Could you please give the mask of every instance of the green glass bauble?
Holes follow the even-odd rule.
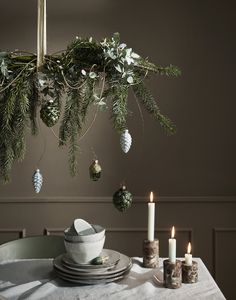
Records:
[[[123,212],[127,210],[127,209],[131,207],[132,201],[132,194],[127,190],[125,186],[122,186],[121,188],[114,193],[113,198],[113,203],[116,208],[120,211]]]
[[[55,125],[59,119],[60,117],[60,109],[59,104],[53,101],[50,101],[42,105],[40,112],[40,116],[42,120],[45,124],[46,126],[51,127]]]

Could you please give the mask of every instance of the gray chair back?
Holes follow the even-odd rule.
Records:
[[[16,240],[8,242],[4,244],[0,245],[0,262],[3,261],[17,259],[26,259],[53,258],[65,252],[64,241],[64,236],[35,236],[33,237],[29,237]]]

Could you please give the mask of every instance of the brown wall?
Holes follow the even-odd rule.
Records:
[[[118,135],[113,131],[109,112],[100,113],[96,123],[81,143],[81,152],[79,158],[79,175],[72,180],[68,174],[66,150],[58,150],[56,139],[50,131],[42,125],[42,134],[37,138],[28,137],[28,150],[24,162],[15,166],[12,172],[12,182],[6,186],[0,186],[0,242],[18,237],[19,231],[25,228],[21,235],[43,234],[46,227],[49,233],[62,231],[74,218],[81,217],[103,225],[108,229],[106,246],[134,255],[141,255],[141,245],[146,233],[146,224],[147,214],[145,201],[150,190],[154,190],[158,196],[157,211],[157,228],[161,243],[161,256],[167,255],[167,241],[171,224],[177,225],[178,233],[178,255],[183,256],[188,239],[193,239],[194,255],[201,257],[212,272],[216,272],[216,279],[228,299],[235,299],[236,293],[233,288],[233,281],[225,280],[227,265],[232,264],[229,254],[236,252],[236,222],[235,218],[236,198],[235,171],[236,167],[235,120],[235,78],[234,74],[235,58],[235,1],[159,0],[140,1],[90,0],[49,0],[48,5],[48,41],[49,53],[63,48],[77,35],[90,36],[100,39],[117,31],[121,33],[121,39],[143,56],[148,56],[153,62],[165,65],[171,63],[179,66],[184,74],[179,78],[152,77],[149,85],[157,99],[163,112],[168,114],[177,124],[178,132],[174,137],[167,137],[156,123],[144,111],[144,135],[138,109],[131,94],[129,108],[133,113],[129,120],[129,128],[133,138],[133,146],[126,156],[120,150]],[[36,51],[36,0],[0,0],[0,49],[5,50],[18,49]],[[133,206],[124,216],[114,209],[111,202],[111,196],[124,178],[135,199]],[[40,167],[45,179],[42,191],[39,196],[34,194],[31,183],[31,177],[42,150],[44,137],[47,142],[47,150]],[[88,176],[88,168],[93,158],[91,147],[95,149],[103,169],[102,179],[98,182],[92,182]]]

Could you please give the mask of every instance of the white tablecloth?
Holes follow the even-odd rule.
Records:
[[[17,260],[0,264],[0,299],[29,299],[36,300],[40,299],[49,300],[104,300],[150,300],[162,299],[175,300],[182,299],[191,300],[196,299],[219,300],[225,298],[203,263],[199,258],[194,259],[199,263],[199,282],[192,284],[182,284],[181,288],[173,290],[164,288],[161,283],[158,283],[152,275],[156,275],[161,281],[163,279],[162,268],[158,269],[148,269],[142,268],[141,262],[142,258],[133,258],[133,266],[128,276],[124,279],[118,282],[91,286],[78,286],[69,283],[57,278],[52,268],[52,260],[48,259],[32,260]]]

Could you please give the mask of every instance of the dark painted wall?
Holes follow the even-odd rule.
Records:
[[[169,197],[178,203],[182,199],[192,199],[191,211],[186,218],[189,206],[185,204],[165,207],[165,197],[159,202],[166,208],[159,211],[158,227],[169,228],[174,222],[178,227],[194,228],[196,235],[195,243],[196,255],[203,257],[211,270],[215,245],[214,239],[207,244],[208,236],[212,237],[212,228],[236,228],[234,221],[235,197],[236,193],[235,176],[236,163],[235,122],[235,78],[234,73],[236,45],[235,1],[159,0],[142,1],[88,0],[48,0],[48,51],[53,52],[64,48],[76,35],[91,36],[100,39],[117,31],[121,33],[121,39],[142,56],[148,56],[153,62],[163,65],[174,64],[182,68],[182,76],[178,78],[154,77],[150,80],[149,84],[163,112],[176,122],[178,129],[177,135],[169,137],[164,134],[157,123],[144,112],[144,135],[138,108],[134,99],[130,94],[129,108],[133,113],[128,122],[130,131],[133,137],[133,145],[127,156],[122,153],[119,144],[119,137],[112,128],[109,111],[99,114],[96,124],[81,142],[81,152],[79,156],[79,175],[71,180],[68,171],[66,150],[59,150],[54,135],[42,123],[42,134],[37,138],[27,137],[28,149],[25,160],[20,164],[15,165],[12,174],[12,182],[6,186],[0,186],[0,196],[2,203],[8,199],[34,201],[48,199],[66,199],[86,196],[96,200],[100,215],[91,212],[91,203],[81,205],[77,214],[72,213],[73,205],[68,210],[68,218],[48,213],[55,210],[62,215],[64,210],[55,203],[49,208],[41,203],[38,210],[42,223],[37,227],[29,216],[30,212],[34,213],[33,205],[25,203],[15,223],[8,218],[18,215],[14,203],[2,204],[2,211],[0,228],[27,227],[29,234],[40,232],[41,228],[47,227],[64,228],[70,219],[78,215],[94,222],[102,222],[104,214],[105,227],[146,227],[146,208],[144,204],[124,217],[117,214],[111,205],[106,204],[103,210],[102,197],[110,197],[119,186],[120,182],[125,179],[129,188],[135,196],[145,197],[151,189],[160,195]],[[0,0],[0,49],[5,50],[23,49],[22,50],[36,51],[36,0]],[[35,165],[43,150],[43,138],[47,141],[46,152],[40,167],[45,180],[41,194],[35,197],[31,183],[31,178]],[[88,168],[93,158],[91,147],[95,149],[103,169],[103,175],[101,181],[94,183],[88,178]],[[202,219],[191,213],[195,210],[204,217],[207,234],[204,237],[204,226]],[[214,200],[216,196],[221,196],[219,203]],[[226,286],[228,293],[232,292],[231,287]],[[234,244],[235,229],[231,238]],[[212,211],[219,217],[213,218]],[[93,116],[91,112],[87,125]]]
[[[91,191],[97,195],[110,195],[124,177],[134,194],[142,195],[152,188],[162,195],[235,195],[236,190],[234,173],[236,165],[235,156],[236,148],[234,134],[235,124],[234,120],[236,106],[234,96],[235,34],[234,1],[149,1],[144,5],[144,1],[86,1],[70,0],[66,1],[50,0],[48,4],[48,42],[49,52],[63,49],[76,35],[93,36],[98,39],[119,31],[123,40],[140,54],[149,57],[152,61],[164,65],[171,63],[177,65],[182,69],[183,75],[177,79],[161,77],[152,79],[149,85],[158,101],[163,112],[169,115],[178,125],[178,133],[173,137],[166,137],[158,125],[145,113],[145,132],[143,136],[141,121],[135,99],[130,95],[130,110],[134,113],[128,122],[134,141],[132,149],[126,156],[121,153],[118,136],[113,132],[109,112],[99,115],[98,121],[91,131],[81,143],[80,173],[77,179],[71,180],[68,174],[66,162],[66,153],[57,149],[57,142],[52,133],[42,128],[48,142],[47,149],[41,168],[45,178],[45,184],[41,195],[91,195]],[[19,1],[1,0],[1,13],[0,26],[1,48],[10,50],[19,49],[36,51],[36,1],[25,0]],[[28,139],[28,150],[25,161],[14,168],[12,185],[1,188],[1,195],[33,195],[30,180],[36,162],[42,151],[42,139]],[[89,182],[87,169],[92,158],[91,147],[94,147],[104,168],[104,176],[100,183]]]

